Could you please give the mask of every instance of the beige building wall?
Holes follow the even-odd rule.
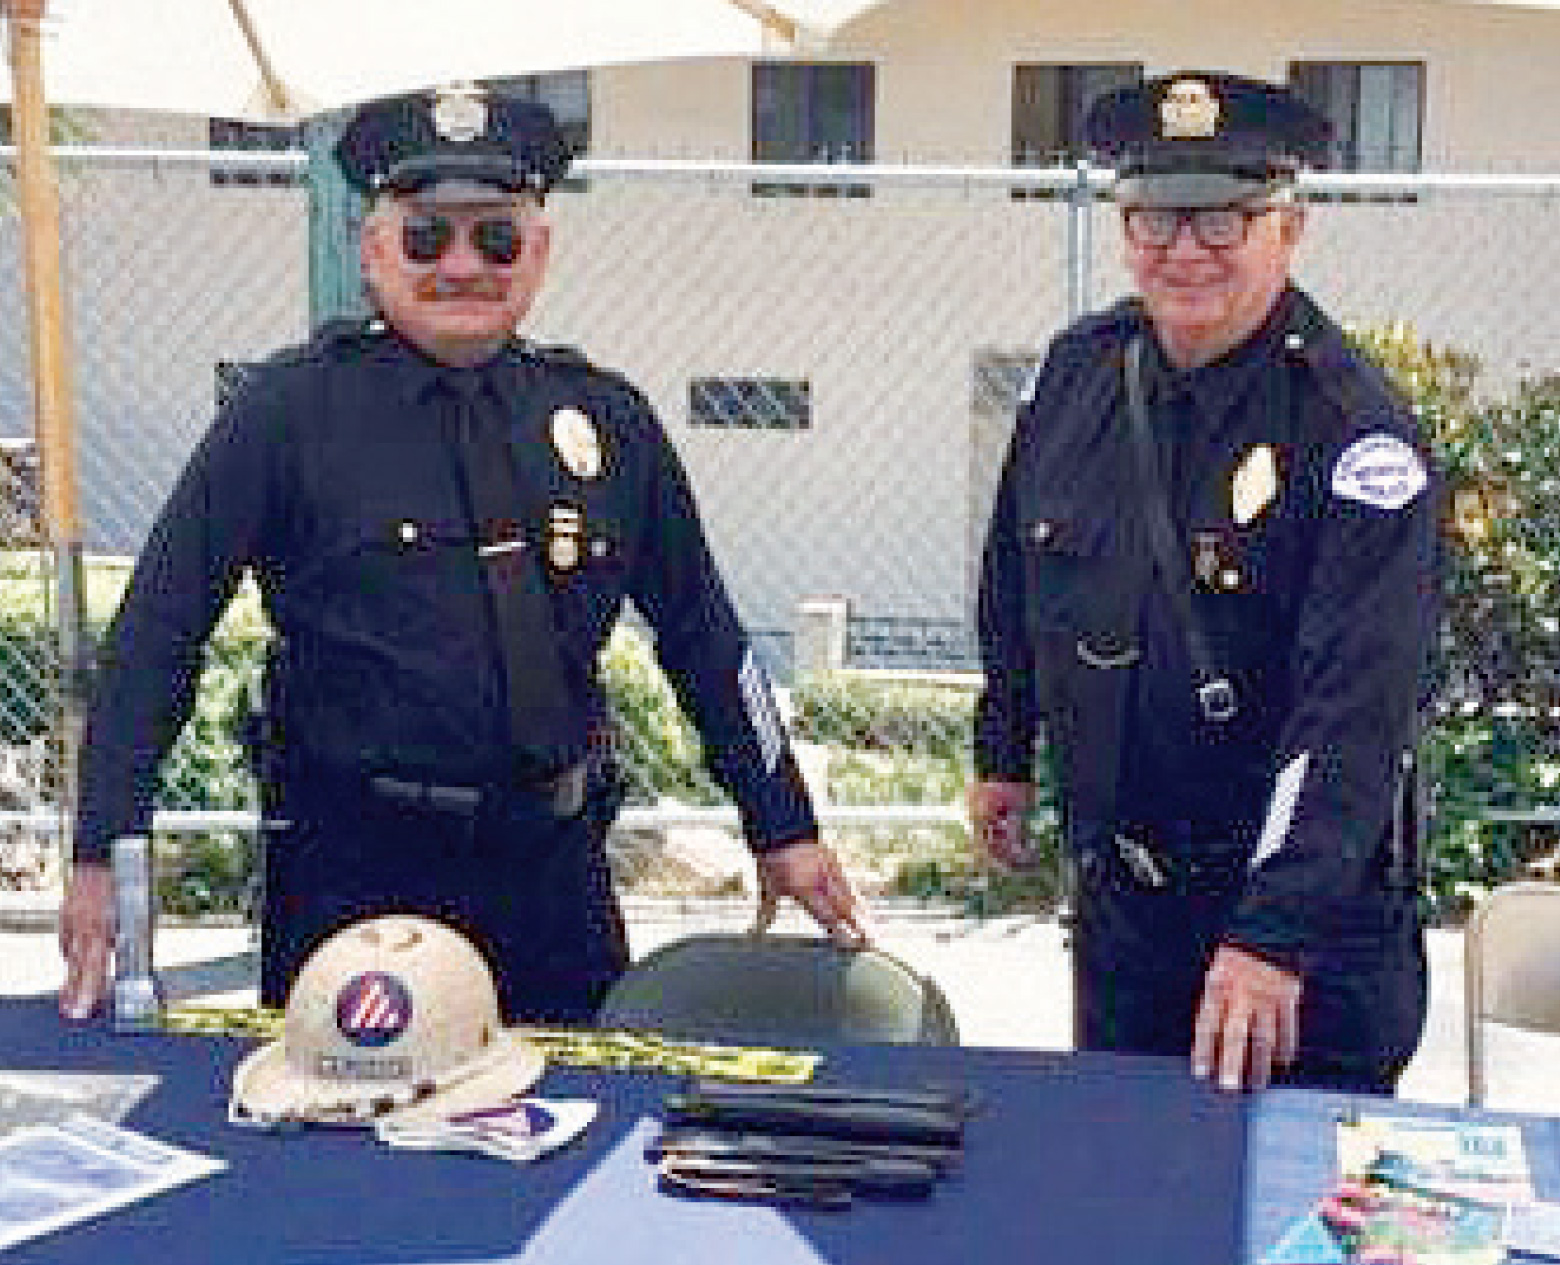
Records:
[[[1233,10],[1227,0],[1119,0],[1112,4],[1091,0],[886,0],[840,30],[819,57],[878,64],[877,145],[879,160],[1005,164],[1009,158],[1012,66],[1025,62],[1142,61],[1148,74],[1187,68],[1224,69],[1282,80],[1291,60],[1423,60],[1427,65],[1424,160],[1428,170],[1553,170],[1560,161],[1560,110],[1554,107],[1560,81],[1560,8],[1441,0],[1248,0]],[[745,157],[750,150],[747,63],[723,60],[608,69],[592,77],[598,154]]]

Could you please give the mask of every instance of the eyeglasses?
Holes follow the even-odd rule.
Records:
[[[1189,225],[1194,241],[1205,250],[1228,250],[1244,245],[1251,221],[1263,217],[1278,208],[1271,205],[1251,205],[1181,208],[1131,207],[1123,210],[1123,223],[1128,240],[1138,248],[1166,249],[1173,245],[1183,225]]]
[[[453,245],[458,225],[447,216],[428,213],[407,214],[402,221],[402,249],[407,261],[418,264],[431,264],[441,258]],[[515,262],[523,246],[523,231],[508,216],[477,219],[469,225],[471,245],[487,264],[507,267]]]

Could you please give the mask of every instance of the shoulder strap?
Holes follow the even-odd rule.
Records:
[[[1205,720],[1221,724],[1234,718],[1238,708],[1233,682],[1216,668],[1203,629],[1191,602],[1191,582],[1170,514],[1157,445],[1151,429],[1144,397],[1142,378],[1143,338],[1138,334],[1127,346],[1124,365],[1125,387],[1144,524],[1156,566],[1164,580],[1177,619],[1182,628],[1196,679],[1196,697]]]

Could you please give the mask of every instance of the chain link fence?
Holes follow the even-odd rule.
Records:
[[[527,330],[541,341],[570,343],[629,375],[652,399],[692,474],[712,540],[744,617],[782,679],[796,668],[800,611],[811,599],[836,599],[848,613],[847,654],[867,667],[973,667],[970,623],[981,537],[1018,395],[1051,336],[1073,315],[1125,293],[1116,225],[1102,179],[1088,169],[946,169],[596,160],[553,199],[554,249],[548,284]],[[308,334],[310,210],[304,155],[264,159],[264,178],[233,179],[246,160],[230,152],[79,150],[61,151],[65,290],[70,321],[77,458],[91,623],[105,622],[156,510],[212,413],[226,374]],[[1525,379],[1560,372],[1560,323],[1550,286],[1560,271],[1560,177],[1319,178],[1297,276],[1337,318],[1367,326],[1409,321],[1422,339],[1478,358],[1480,390],[1502,393]],[[0,810],[46,806],[49,783],[45,741],[57,714],[49,565],[38,518],[21,235],[13,193],[0,166],[0,743]],[[243,806],[199,796],[199,767],[166,776],[166,808]]]

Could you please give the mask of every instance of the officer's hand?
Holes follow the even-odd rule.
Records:
[[[860,948],[870,942],[867,911],[833,852],[814,838],[803,838],[766,851],[757,856],[760,896],[754,931],[764,932],[773,922],[782,896],[796,899],[837,944]]]
[[[1035,858],[1025,834],[1025,818],[1035,799],[1035,789],[1030,783],[974,782],[967,790],[967,802],[971,825],[974,855],[978,863],[1003,870],[1021,869],[1034,864]]]
[[[73,866],[60,911],[59,938],[61,950],[66,962],[67,977],[59,995],[59,1009],[66,1019],[77,1021],[88,1019],[108,992],[110,956],[114,933],[114,907],[111,869],[107,863],[78,863]]]
[[[1289,1064],[1297,1054],[1301,978],[1245,950],[1226,944],[1218,948],[1207,973],[1195,1026],[1192,1065],[1194,1074],[1204,1079],[1216,1073],[1221,1087],[1229,1091],[1266,1087],[1275,1068]]]

